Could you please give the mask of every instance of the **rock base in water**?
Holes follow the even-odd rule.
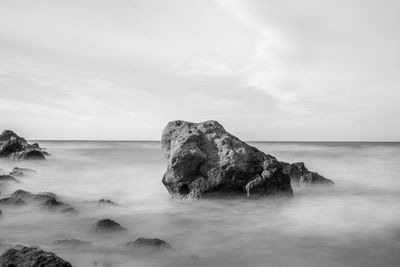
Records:
[[[15,160],[41,160],[45,159],[45,154],[49,154],[41,148],[37,143],[33,144],[29,144],[25,139],[19,136],[12,131],[8,130],[4,130],[0,136],[0,157],[3,157]]]

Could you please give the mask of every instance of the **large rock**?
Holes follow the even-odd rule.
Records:
[[[46,153],[37,143],[33,144],[29,144],[25,139],[19,136],[13,132],[9,130],[4,130],[0,136],[0,157],[7,157],[11,159],[20,160],[34,160],[41,159],[39,160],[45,159],[45,155]]]
[[[175,196],[196,198],[200,197],[221,196],[263,196],[278,195],[289,196],[293,195],[289,176],[283,172],[283,166],[275,157],[266,154],[242,141],[229,133],[216,121],[207,121],[199,123],[195,123],[177,120],[168,123],[162,134],[162,149],[168,162],[166,171],[162,181],[171,195]]]
[[[292,164],[278,161],[275,157],[264,153],[256,148],[242,141],[228,132],[216,121],[208,121],[197,123],[178,120],[167,123],[162,135],[162,149],[167,160],[167,169],[162,180],[168,191],[172,196],[196,198],[202,197],[241,196],[269,196],[273,195],[284,196],[293,196],[291,181],[308,184],[319,183],[316,181],[324,182],[329,184],[334,182],[315,173],[309,171],[304,167],[297,171],[298,163]]]
[[[33,247],[18,246],[9,249],[3,253],[0,259],[1,266],[6,267],[72,267],[72,265],[68,262],[59,257],[55,254],[51,252],[44,251],[39,248]]]

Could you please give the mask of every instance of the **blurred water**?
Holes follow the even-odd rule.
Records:
[[[294,188],[295,199],[233,200],[175,200],[170,198],[161,181],[166,165],[158,142],[48,142],[40,142],[52,155],[44,162],[20,162],[0,161],[0,168],[8,172],[15,166],[35,169],[38,173],[19,178],[23,183],[2,189],[2,198],[19,188],[34,192],[51,191],[61,196],[63,201],[71,204],[81,212],[75,216],[63,215],[42,210],[35,206],[16,207],[1,207],[4,215],[0,220],[0,242],[11,244],[37,245],[55,252],[76,266],[92,266],[94,262],[108,263],[112,266],[326,266],[400,266],[400,143],[281,143],[257,142],[252,144],[265,152],[276,156],[279,160],[291,162],[304,161],[307,167],[335,181],[336,186],[332,188]],[[142,237],[157,237],[167,241],[175,248],[172,252],[140,257],[124,249],[121,244]],[[93,234],[90,230],[93,224],[100,218],[111,218],[130,229],[122,235],[100,236]],[[54,240],[76,238],[93,241],[93,246],[86,248],[62,248],[49,246]],[[118,207],[98,207],[88,201],[106,198],[118,203]],[[198,259],[188,256],[192,254],[198,255]]]

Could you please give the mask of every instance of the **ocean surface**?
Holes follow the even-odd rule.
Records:
[[[0,252],[4,251],[8,244],[34,245],[56,253],[77,267],[104,266],[116,267],[121,266],[283,266],[309,267],[352,266],[400,266],[400,143],[307,143],[255,142],[251,144],[283,161],[292,162],[305,161],[307,168],[335,181],[335,187],[294,187],[295,198],[291,199],[229,200],[183,200],[171,199],[161,181],[166,165],[159,142],[75,141],[39,141],[40,145],[46,148],[51,154],[46,161],[22,162],[0,160],[0,168],[7,173],[15,166],[35,169],[38,173],[18,178],[23,182],[1,189],[3,198],[18,188],[36,193],[48,191],[58,194],[64,202],[71,204],[80,212],[76,215],[68,215],[48,211],[34,205],[19,207],[0,207],[3,212],[0,222]],[[139,237],[157,237],[170,243],[174,250],[148,255],[136,255],[122,245]],[[130,230],[122,234],[100,236],[91,231],[94,223],[103,218],[113,219]],[[81,239],[94,242],[92,246],[76,248],[58,247],[50,245],[55,239]],[[91,202],[105,197],[115,202],[118,206],[99,207]]]

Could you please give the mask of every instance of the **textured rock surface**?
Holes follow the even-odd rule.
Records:
[[[196,198],[200,197],[243,196],[267,196],[274,195],[293,196],[291,181],[310,184],[324,181],[331,184],[331,181],[313,172],[309,172],[306,168],[296,171],[298,164],[291,164],[279,161],[273,156],[266,154],[254,147],[247,144],[229,133],[216,121],[208,121],[196,123],[177,120],[169,122],[162,133],[162,149],[167,160],[167,169],[163,177],[162,181],[171,195],[175,196]]]
[[[0,259],[1,266],[6,267],[72,267],[72,265],[68,262],[59,257],[55,254],[51,252],[44,251],[39,248],[31,247],[18,246],[9,249],[3,253]]]
[[[182,121],[174,121],[167,124],[162,135],[162,148],[168,162],[167,169],[162,180],[171,195],[183,197],[218,196],[257,196],[280,195],[289,196],[293,195],[289,176],[283,173],[283,166],[272,156],[264,153],[242,141],[229,133],[216,121],[208,121],[197,123]]]
[[[12,131],[8,130],[4,130],[0,136],[0,157],[5,157],[16,160],[30,160],[45,159],[45,155],[46,153],[37,143],[33,144],[29,144],[25,139],[19,136]]]
[[[171,249],[171,246],[166,241],[156,238],[146,238],[140,237],[142,238],[139,238],[134,241],[130,241],[126,243],[126,247],[131,248],[136,248],[144,250],[151,252],[154,252],[167,249]]]

